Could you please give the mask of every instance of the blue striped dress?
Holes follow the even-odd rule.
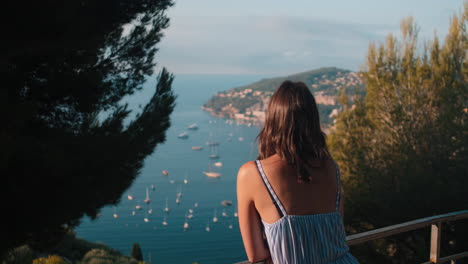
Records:
[[[289,215],[274,191],[265,174],[259,160],[256,160],[257,167],[274,203],[282,217],[275,222],[270,224],[262,221],[272,259],[275,264],[287,264],[291,263],[298,264],[357,264],[358,262],[350,253],[346,241],[346,236],[341,215],[339,211],[340,193],[340,176],[338,167],[335,162],[338,187],[336,202],[336,211],[329,213],[307,215]]]

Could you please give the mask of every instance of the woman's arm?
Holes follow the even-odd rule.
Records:
[[[253,177],[259,176],[254,162],[248,162],[239,169],[237,177],[237,193],[238,215],[240,229],[244,245],[249,262],[253,263],[265,260],[270,256],[269,250],[263,239],[260,218],[254,204],[253,195],[257,186],[256,185]]]

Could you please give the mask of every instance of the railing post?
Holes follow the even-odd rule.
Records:
[[[431,227],[431,240],[430,257],[430,261],[433,263],[438,263],[439,259],[440,247],[441,227],[441,222],[437,222],[439,223],[432,224]]]

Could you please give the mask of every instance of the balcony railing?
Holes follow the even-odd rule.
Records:
[[[360,244],[369,241],[382,238],[426,227],[431,225],[431,239],[429,257],[429,261],[421,264],[436,264],[450,262],[454,264],[457,259],[468,257],[468,251],[448,256],[442,257],[440,255],[440,242],[442,230],[441,229],[442,223],[450,221],[454,221],[464,219],[468,219],[468,210],[464,210],[446,214],[428,217],[381,228],[365,232],[352,235],[346,237],[347,243],[350,246]],[[248,261],[244,261],[235,264],[248,264]],[[262,261],[257,263],[263,263]]]

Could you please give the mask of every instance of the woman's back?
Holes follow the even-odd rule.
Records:
[[[323,166],[319,167],[319,162],[316,167],[312,168],[311,177],[312,179],[310,183],[298,183],[297,179],[295,176],[295,170],[277,155],[274,155],[266,159],[260,161],[265,174],[273,189],[285,208],[286,212],[291,215],[302,215],[335,212],[338,188],[338,184],[336,174],[336,168],[332,160],[327,160],[323,162]],[[261,217],[265,222],[271,223],[276,221],[281,217],[279,212],[272,202],[271,198],[266,188],[263,188],[256,193],[254,198],[255,202],[255,206]],[[260,181],[263,186],[265,184]]]
[[[339,211],[340,191],[339,170],[332,160],[325,160],[323,166],[312,169],[313,176],[311,183],[298,183],[294,174],[294,170],[275,155],[262,161],[256,160],[256,166],[264,184],[263,192],[259,190],[254,200],[256,208],[262,220],[272,259],[276,263],[357,263],[354,257],[349,254],[341,215]]]

